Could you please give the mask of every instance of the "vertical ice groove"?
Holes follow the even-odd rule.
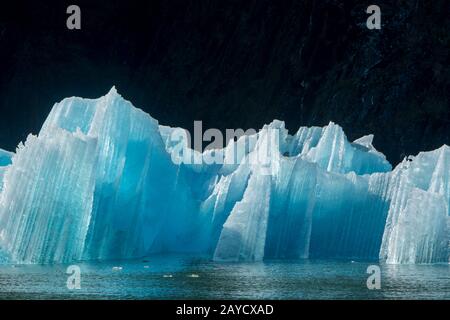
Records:
[[[243,200],[237,203],[233,209],[223,228],[222,232],[214,254],[215,261],[261,261],[264,257],[265,237],[267,226],[268,210],[270,199],[270,176],[253,174],[250,178]]]
[[[32,263],[65,262],[76,260],[81,258],[88,223],[91,211],[95,157],[91,157],[96,147],[96,140],[86,137],[81,138],[60,129],[55,129],[53,138],[41,138],[30,135],[22,148],[18,149],[11,167],[5,174],[4,189],[0,196],[0,205],[1,247],[7,250],[11,255],[14,261]]]

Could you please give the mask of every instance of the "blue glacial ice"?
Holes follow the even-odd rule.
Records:
[[[11,163],[11,158],[12,160],[13,153],[0,149],[0,191],[2,190],[3,186],[3,177],[5,172],[7,168]]]
[[[349,143],[341,127],[333,123],[323,127],[300,128],[294,135],[290,135],[281,121],[275,120],[256,133],[231,142],[223,149],[207,150],[202,153],[189,148],[187,133],[183,129],[159,125],[157,121],[121,97],[113,88],[106,96],[97,99],[67,98],[54,106],[38,135],[29,135],[13,154],[0,150],[0,253],[13,263],[65,263],[80,260],[139,258],[153,253],[188,253],[208,254],[217,261],[259,261],[265,259],[325,258],[378,259],[394,264],[449,262],[450,200],[450,148],[445,145],[439,149],[406,158],[394,170],[384,156],[372,146],[372,134]]]
[[[0,167],[4,167],[9,165],[10,163],[11,165],[11,159],[13,155],[13,153],[0,149]]]

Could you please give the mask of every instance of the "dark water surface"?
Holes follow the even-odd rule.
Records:
[[[35,266],[0,265],[0,299],[450,299],[450,268],[449,264],[427,265],[381,265],[381,290],[367,290],[366,280],[370,276],[366,272],[368,266],[378,262],[342,261],[328,260],[276,261],[257,263],[215,263],[206,258],[194,258],[187,256],[155,256],[136,261],[116,261],[78,264],[81,270],[81,290],[71,290],[67,288],[67,265]]]

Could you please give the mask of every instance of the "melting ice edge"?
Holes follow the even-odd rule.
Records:
[[[230,143],[223,149],[215,151],[225,157],[242,155],[242,159],[252,159],[264,145],[269,163],[242,161],[236,164],[175,164],[172,157],[177,148],[170,136],[178,129],[159,125],[157,121],[121,97],[114,88],[107,95],[98,99],[67,98],[54,106],[38,135],[29,135],[25,143],[18,146],[15,154],[0,150],[0,261],[18,263],[65,263],[80,260],[123,259],[136,258],[155,253],[190,253],[207,254],[217,261],[258,261],[266,259],[328,258],[379,259],[388,263],[448,263],[450,223],[449,198],[450,148],[445,145],[438,149],[406,158],[393,170],[383,155],[373,147],[371,134],[349,143],[341,127],[333,123],[323,127],[301,127],[295,135],[289,135],[282,122],[275,120],[256,134]],[[189,155],[195,154],[185,143],[183,153]],[[268,129],[276,130],[277,136],[270,135]]]

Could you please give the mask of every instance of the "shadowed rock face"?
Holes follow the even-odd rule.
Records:
[[[114,85],[137,105],[165,124],[191,128],[194,120],[204,120],[204,127],[231,128],[258,128],[276,118],[286,121],[287,127],[294,131],[300,126],[324,125],[333,120],[341,125],[351,140],[370,133],[375,133],[374,145],[395,165],[404,155],[434,149],[450,141],[449,82],[449,1],[375,1],[382,9],[382,31],[372,31],[365,28],[367,1],[337,1],[288,0],[280,2],[257,0],[239,1],[153,0],[144,5],[141,1],[76,2],[82,9],[82,31],[68,31],[65,26],[67,3],[16,2],[3,8],[0,13],[0,137],[0,146],[12,150],[30,131],[37,132],[54,103],[67,96],[97,97]]]

